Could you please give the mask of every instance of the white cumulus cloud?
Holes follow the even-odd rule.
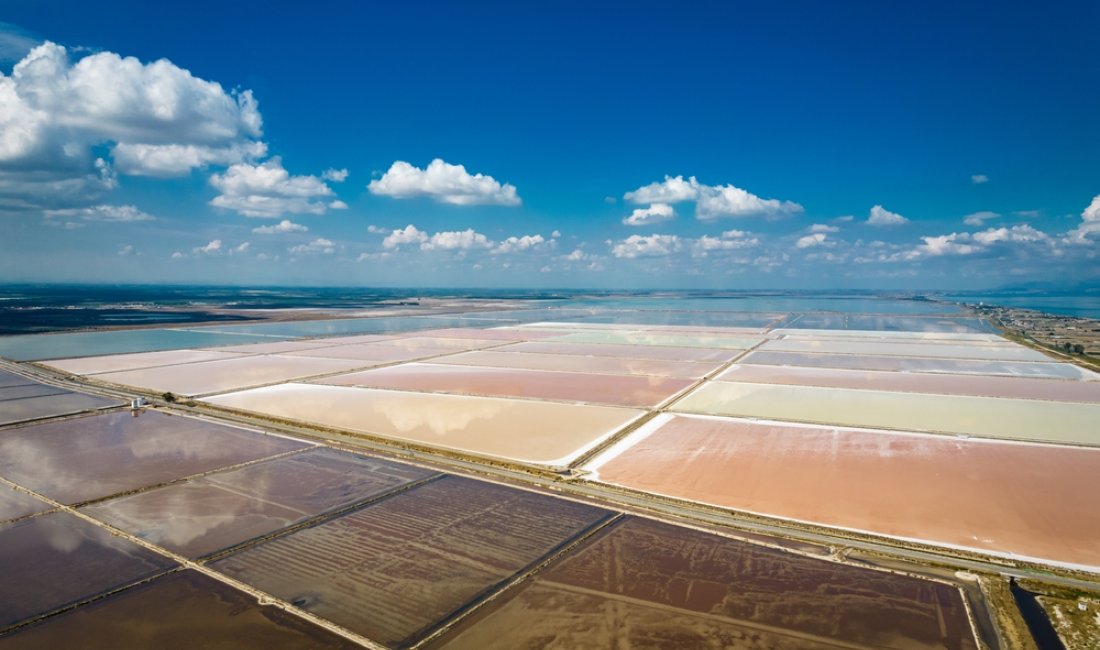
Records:
[[[322,178],[329,181],[336,182],[344,182],[347,178],[349,174],[348,170],[345,168],[338,169],[330,168],[322,173]]]
[[[128,174],[175,175],[209,163],[230,163],[262,154],[262,119],[251,91],[228,92],[215,82],[200,79],[165,59],[147,63],[110,52],[93,53],[73,61],[67,48],[47,41],[31,50],[14,67],[10,75],[0,74],[0,210],[21,211],[33,209],[89,206],[114,186],[113,169]],[[111,151],[111,155],[97,154],[92,151]]]
[[[817,232],[812,234],[804,236],[798,239],[796,243],[796,248],[802,249],[815,247],[825,245],[827,242],[827,234],[822,232]]]
[[[515,186],[507,183],[502,184],[489,175],[468,173],[463,165],[454,165],[436,158],[423,170],[403,161],[395,161],[382,177],[371,182],[367,187],[372,194],[400,199],[419,197],[428,197],[439,202],[457,205],[492,205],[517,206],[522,203]]]
[[[714,186],[701,183],[693,176],[685,180],[683,176],[666,176],[663,181],[649,184],[624,194],[624,200],[638,204],[671,204],[688,201],[696,202],[695,213],[697,218],[706,221],[727,217],[735,218],[754,217],[778,218],[802,213],[804,209],[799,203],[762,198],[730,184]]]
[[[193,248],[192,251],[197,254],[216,254],[222,250],[223,244],[219,238],[211,241],[205,246]]]
[[[555,243],[551,240],[547,240],[539,234],[534,235],[527,235],[518,237],[514,236],[509,237],[499,243],[493,253],[510,253],[524,251],[539,247],[544,244],[548,244],[552,247]]]
[[[622,220],[622,223],[629,226],[643,226],[650,225],[673,219],[675,216],[675,211],[671,205],[664,203],[656,203],[646,208],[638,208],[633,210],[632,214]]]
[[[1078,227],[1070,231],[1067,236],[1069,241],[1080,244],[1090,242],[1093,235],[1100,235],[1100,195],[1096,195],[1082,213],[1081,217],[1082,221]]]
[[[615,257],[631,259],[641,257],[657,257],[669,255],[682,249],[683,244],[681,238],[675,235],[656,234],[647,236],[633,235],[617,243],[612,246],[612,253]]]
[[[998,213],[989,211],[980,211],[963,216],[963,221],[965,225],[976,227],[982,227],[985,221],[998,218],[1002,215]]]
[[[235,211],[247,217],[276,218],[286,213],[301,214],[322,214],[331,208],[347,207],[323,200],[333,195],[333,191],[321,180],[314,176],[292,176],[283,168],[280,157],[274,157],[261,164],[239,163],[231,166],[224,174],[214,174],[209,182],[222,193],[209,202],[213,206]]]
[[[428,235],[411,224],[402,229],[395,229],[382,242],[383,248],[388,249],[396,249],[403,245],[412,244],[418,245],[425,243],[428,239]]]
[[[809,229],[811,233],[835,233],[840,231],[840,227],[832,226],[825,224],[812,224]]]
[[[278,234],[300,232],[307,232],[309,228],[304,225],[294,223],[284,218],[280,223],[274,225],[257,227],[252,229],[252,232],[258,234]]]
[[[970,177],[972,184],[986,184],[989,180],[988,176],[984,174],[975,174]]]
[[[486,236],[471,229],[461,231],[437,232],[420,245],[421,250],[430,251],[443,250],[441,251],[484,249],[491,248],[494,244]]]
[[[887,210],[880,205],[876,205],[871,208],[867,224],[874,226],[894,226],[908,223],[908,219],[901,215]]]
[[[85,208],[73,208],[44,211],[44,215],[47,219],[60,218],[97,222],[127,222],[152,221],[156,218],[132,205],[99,205]]]
[[[298,255],[323,254],[330,255],[335,252],[335,243],[325,238],[317,238],[307,244],[294,246],[287,249],[291,254]]]

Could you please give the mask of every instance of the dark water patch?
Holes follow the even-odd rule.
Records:
[[[194,571],[185,570],[170,574],[16,631],[9,636],[0,636],[0,648],[81,648],[87,650],[114,650],[118,648],[132,648],[233,650],[243,647],[293,649],[334,648],[354,648],[358,646],[335,634],[272,606],[259,606],[254,597]]]
[[[1036,598],[1036,594],[1020,587],[1015,579],[1010,579],[1010,590],[1012,595],[1033,639],[1040,650],[1066,650],[1062,642],[1042,606]]]

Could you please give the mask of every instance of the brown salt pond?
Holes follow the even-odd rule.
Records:
[[[717,381],[726,381],[857,389],[872,389],[901,392],[1014,398],[1087,403],[1100,403],[1100,382],[1091,382],[1022,377],[946,375],[757,365],[734,365],[717,377]]]
[[[0,475],[18,484],[64,503],[72,504],[100,498],[309,446],[305,443],[190,418],[148,411],[135,418],[130,412],[116,412],[0,431]]]
[[[14,489],[4,484],[0,484],[0,522],[4,522],[52,509],[50,504],[26,493]]]
[[[132,370],[144,368],[226,359],[240,358],[240,354],[218,350],[170,350],[164,351],[52,360],[43,364],[74,374],[81,375]]]
[[[107,408],[121,404],[118,400],[68,391],[57,393],[0,401],[0,425],[71,414]],[[8,387],[12,390],[24,387]]]
[[[237,356],[229,359],[99,374],[95,376],[98,380],[160,392],[166,391],[185,396],[208,394],[320,375],[342,372],[369,365],[356,360],[282,355]]]
[[[392,389],[506,397],[518,397],[634,407],[654,407],[692,384],[693,380],[645,376],[587,374],[438,364],[415,363],[341,375],[320,380],[315,383]]]
[[[640,375],[687,378],[700,378],[720,367],[720,362],[703,362],[638,359],[623,357],[600,357],[573,355],[532,354],[491,350],[464,353],[433,359],[433,363],[445,364],[586,373]]]
[[[629,647],[774,649],[877,648],[943,648],[972,650],[977,647],[959,590],[940,583],[810,558],[631,516],[603,531],[539,574],[512,596],[479,612],[444,637],[439,645],[448,648],[517,648],[521,647],[606,648],[622,644]]]
[[[1100,445],[1100,404],[1062,402],[950,395],[942,395],[752,383],[709,382],[696,389],[674,405],[674,410],[683,412],[797,421],[823,424],[885,428],[907,431],[923,431],[960,435],[1090,445]]]
[[[203,400],[214,405],[332,427],[434,447],[525,463],[558,467],[566,465],[585,451],[644,414],[639,410],[616,407],[568,404],[476,396],[429,394],[351,387],[304,384],[284,384],[212,397]]]
[[[518,343],[499,348],[499,351],[531,353],[581,355],[609,357],[624,357],[628,358],[687,361],[710,361],[725,362],[742,353],[736,350],[720,349],[613,344],[589,343],[572,343],[540,341]]]
[[[118,648],[132,648],[232,650],[243,647],[291,649],[336,648],[355,648],[359,646],[335,634],[275,607],[258,605],[254,597],[194,571],[183,569],[19,630],[8,636],[0,636],[0,648],[80,648],[84,650],[114,650]]]
[[[1054,362],[1022,362],[958,359],[935,359],[927,358],[813,353],[769,352],[756,350],[739,360],[739,364],[776,365],[862,370],[871,370],[925,373],[1037,377],[1099,381],[1100,375],[1071,364]]]
[[[0,526],[0,576],[0,630],[80,601],[165,571],[175,566],[171,560],[156,554],[67,513],[52,513]]]
[[[212,563],[213,568],[386,645],[401,647],[413,644],[450,615],[610,516],[607,511],[578,503],[458,477],[445,477],[389,498],[355,512],[246,549]]]
[[[208,555],[263,535],[269,534],[329,511],[354,504],[437,474],[420,468],[328,450],[316,450],[213,474],[187,482],[123,497],[82,508],[83,512],[141,538],[192,558]]]
[[[1055,563],[1100,567],[1100,509],[1095,508],[1095,477],[1100,475],[1100,450],[994,441],[713,418],[663,416],[647,436],[644,432],[591,464],[601,482],[674,497],[773,516],[1016,557],[1034,558]]]
[[[1035,350],[1019,345],[1008,346],[976,343],[971,345],[960,345],[939,343],[934,341],[911,342],[855,341],[812,339],[781,339],[765,342],[759,349],[763,351],[771,351],[896,356],[938,358],[976,359],[1006,361],[1050,361],[1049,357]]]

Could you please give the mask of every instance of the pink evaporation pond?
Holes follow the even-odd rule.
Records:
[[[651,376],[607,375],[435,364],[407,364],[399,366],[340,375],[317,381],[323,384],[506,397],[517,397],[638,407],[653,407],[693,384],[693,380]]]
[[[726,381],[857,389],[867,389],[934,394],[998,397],[1086,403],[1100,403],[1100,382],[1092,382],[1023,377],[944,375],[756,365],[734,365],[717,377],[717,381]]]
[[[580,405],[486,397],[417,393],[361,388],[304,384],[284,384],[206,398],[207,402],[219,406],[363,433],[438,448],[532,464],[561,467],[645,413],[640,410],[604,406]]]
[[[328,347],[337,344],[329,339],[312,339],[308,340],[290,340],[227,346],[218,346],[215,351],[224,352],[233,352],[243,354],[279,354]]]
[[[190,396],[214,393],[320,375],[329,374],[360,368],[367,365],[356,359],[337,359],[282,355],[241,356],[231,359],[203,362],[174,366],[164,366],[128,371],[100,374],[95,377],[99,380],[156,391],[167,391],[180,395]]]
[[[649,375],[665,377],[700,378],[719,368],[721,362],[702,362],[644,359],[635,359],[627,357],[599,357],[575,355],[533,354],[490,350],[463,353],[434,359],[432,363],[468,366],[480,366],[585,373],[639,375]]]
[[[8,430],[0,437],[0,475],[22,486],[64,503],[72,504],[100,498],[310,446],[306,443],[185,417],[148,411],[135,418],[128,412],[117,412]]]
[[[53,360],[46,362],[46,365],[74,374],[81,375],[130,370],[160,366],[183,364],[224,359],[239,359],[241,355],[219,350],[170,350],[165,351]]]
[[[1031,444],[717,418],[666,416],[650,429],[590,464],[601,482],[702,503],[829,526],[1058,563],[1100,568],[1100,509],[1095,508],[1095,477],[1100,475],[1100,450],[1041,444]]]
[[[844,369],[894,371],[920,373],[1041,377],[1095,381],[1100,380],[1100,375],[1068,363],[1048,362],[1020,362],[965,359],[940,359],[911,357],[867,356],[838,354],[753,351],[739,360],[739,364],[817,367]]]
[[[805,339],[855,339],[909,341],[934,341],[949,343],[998,343],[1015,345],[996,334],[957,332],[879,330],[831,330],[782,328],[774,330],[773,334],[786,338]]]
[[[518,343],[501,348],[499,351],[550,354],[564,354],[663,360],[696,361],[727,361],[742,353],[738,350],[637,345],[584,343],[563,343],[538,341]]]
[[[1008,347],[992,344],[984,344],[962,345],[930,341],[912,342],[860,341],[792,339],[781,339],[766,342],[757,349],[764,351],[772,351],[843,354],[965,359],[977,359],[1007,361],[1049,361],[1050,358],[1037,351],[1018,345]]]
[[[539,322],[518,326],[538,330],[572,330],[576,331],[595,330],[609,330],[651,332],[684,333],[715,334],[762,334],[766,329],[757,327],[742,327],[738,326],[724,327],[681,325],[661,325],[618,323],[553,322]]]

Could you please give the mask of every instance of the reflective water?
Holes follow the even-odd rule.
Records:
[[[887,391],[1016,398],[1071,402],[1100,403],[1100,382],[1090,382],[1020,377],[947,375],[831,369],[757,365],[734,365],[716,379],[724,381],[862,389],[874,389]]]
[[[156,574],[175,566],[174,562],[67,513],[53,513],[0,526],[0,576],[0,628],[41,615],[78,601]]]
[[[1025,362],[907,357],[867,356],[836,354],[754,351],[739,360],[738,364],[750,364],[817,367],[860,370],[872,370],[951,374],[1041,377],[1065,379],[1078,379],[1092,381],[1100,380],[1100,375],[1070,364],[1054,362]]]
[[[506,397],[519,397],[635,407],[653,407],[692,384],[692,380],[651,376],[586,374],[468,366],[418,363],[347,374],[319,380],[315,383],[394,389]]]
[[[0,402],[0,424],[5,424],[37,419],[78,413],[89,410],[101,409],[121,404],[120,401],[101,397],[66,391],[63,393],[9,400]]]
[[[8,430],[0,433],[0,476],[65,503],[78,503],[308,446],[303,443],[188,418],[148,411],[135,418],[129,412],[116,412]]]
[[[414,467],[327,450],[317,450],[213,474],[191,481],[95,504],[82,509],[88,514],[119,528],[189,557],[204,556],[281,529],[328,511],[351,505],[406,484],[433,476],[434,472]]]
[[[366,364],[353,360],[284,355],[265,355],[247,356],[235,355],[234,358],[181,365],[165,366],[118,372],[96,374],[98,380],[160,392],[167,391],[180,395],[188,396],[220,392],[361,368]]]
[[[0,522],[6,521],[48,510],[52,508],[50,504],[24,492],[18,491],[6,485],[0,484]]]
[[[285,384],[211,397],[204,400],[215,405],[307,422],[484,456],[503,458],[524,463],[558,466],[566,464],[585,450],[642,415],[643,411],[605,406],[577,405],[486,397],[423,394],[350,387],[301,384]]]
[[[605,332],[587,332],[566,334],[553,339],[554,341],[580,343],[620,344],[677,347],[718,348],[740,350],[749,348],[761,342],[762,338],[728,336],[705,334],[683,334],[628,331],[607,331]]]
[[[243,646],[289,650],[323,648],[359,648],[357,644],[273,606],[259,606],[254,597],[195,571],[185,570],[167,575],[21,630],[10,636],[0,637],[0,648],[80,648],[84,650],[116,650],[121,647],[166,650],[235,650]]]
[[[523,342],[509,345],[498,349],[499,351],[533,353],[583,355],[645,359],[690,361],[728,361],[740,353],[735,350],[657,346],[649,345],[631,345],[584,343],[564,343],[545,341]]]
[[[1021,346],[1004,346],[993,344],[983,344],[961,345],[930,342],[914,343],[788,339],[782,339],[767,342],[760,346],[759,351],[771,351],[890,356],[910,356],[936,358],[961,358],[1010,361],[1050,361],[1050,358],[1037,351]]]
[[[217,570],[280,597],[390,647],[406,647],[467,604],[561,546],[610,514],[606,511],[578,503],[458,477],[445,477],[338,518],[244,550],[212,564]]]
[[[673,405],[675,411],[799,421],[818,423],[985,436],[997,438],[1076,443],[1100,445],[1100,405],[1049,402],[1000,398],[936,395],[744,383],[710,382]]]
[[[640,375],[692,378],[699,378],[719,367],[721,362],[703,362],[638,359],[623,357],[599,357],[575,355],[535,354],[486,350],[452,355],[433,359],[432,363],[471,366],[480,366],[588,373]]]
[[[806,314],[795,317],[784,323],[784,327],[801,329],[856,330],[939,332],[992,332],[995,330],[985,320],[969,317],[912,317],[881,315],[846,315]]]
[[[209,350],[170,350],[165,351],[55,360],[48,362],[49,366],[75,374],[84,375],[98,373],[129,370],[159,366],[174,365],[222,359],[237,358],[241,356],[230,352]]]
[[[128,330],[0,337],[0,356],[19,361],[74,358],[78,357],[205,347],[263,341],[269,339],[238,334],[227,334],[210,331],[156,329],[152,330]]]

